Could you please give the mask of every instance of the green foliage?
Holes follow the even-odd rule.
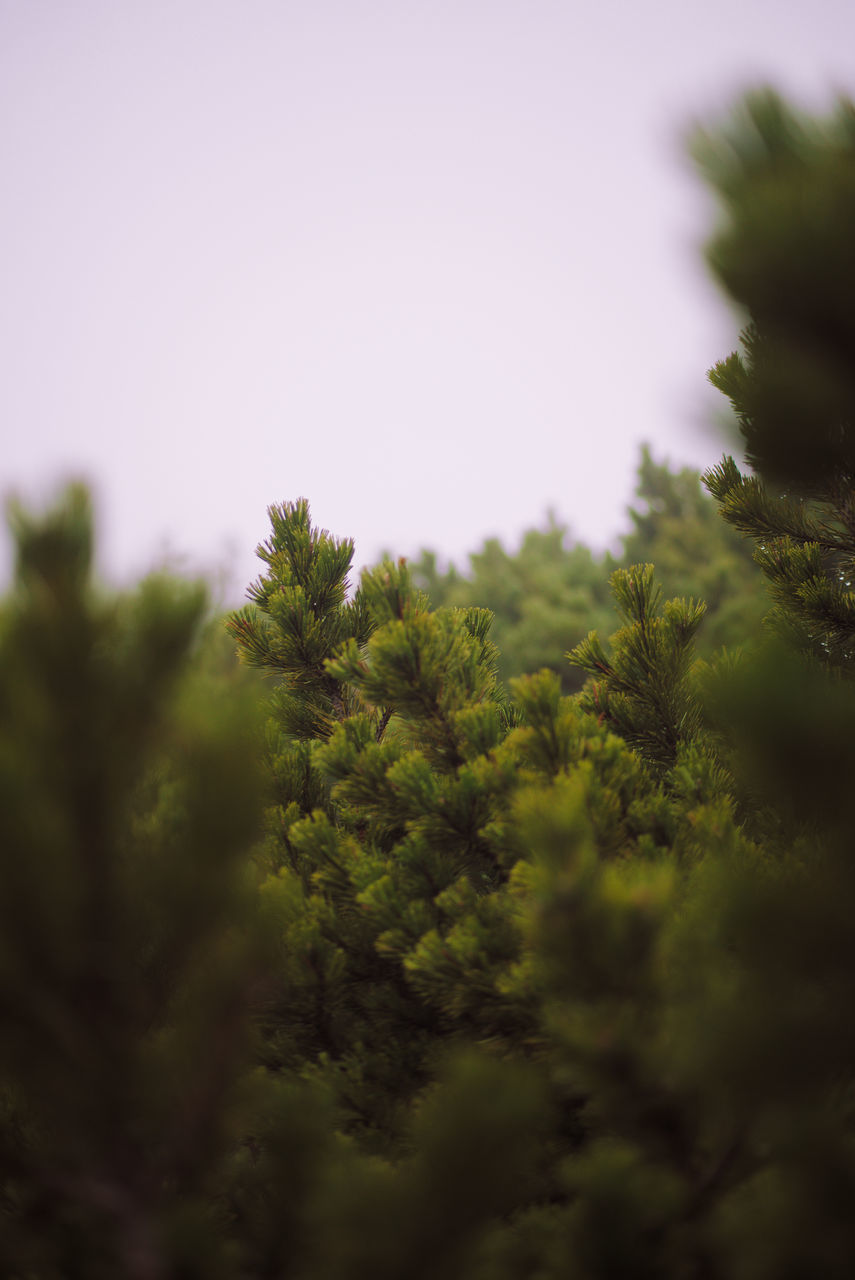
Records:
[[[855,270],[855,253],[850,232],[855,209],[855,108],[845,99],[827,121],[802,118],[771,91],[749,97],[730,127],[715,134],[698,134],[694,153],[723,206],[724,220],[708,251],[709,264],[731,298],[747,313],[751,322],[743,335],[744,355],[734,353],[713,368],[710,380],[731,399],[745,443],[747,463],[789,492],[807,497],[850,488],[855,472],[855,391],[851,355],[855,341],[855,323],[848,297]]]
[[[283,675],[286,680],[277,701],[277,719],[285,733],[301,741],[327,737],[349,708],[342,702],[343,692],[337,682],[325,673],[325,662],[346,638],[363,644],[372,628],[361,595],[347,601],[348,574],[353,554],[353,542],[337,542],[324,530],[312,529],[306,501],[267,509],[272,525],[271,538],[257,549],[268,570],[248,590],[252,604],[231,618],[230,628],[240,643],[242,656],[248,664]]]
[[[636,491],[637,501],[630,509],[631,532],[623,539],[621,565],[626,569],[643,562],[653,564],[665,596],[701,600],[705,603],[705,619],[696,636],[699,653],[707,659],[723,646],[736,647],[751,642],[770,606],[762,577],[752,559],[750,543],[723,520],[717,502],[711,501],[697,472],[687,467],[675,472],[666,464],[655,462],[646,446],[642,451]],[[589,629],[600,629],[597,623]]]
[[[489,539],[470,559],[469,576],[462,576],[452,565],[444,574],[438,570],[435,554],[426,550],[412,567],[415,582],[427,593],[434,606],[482,606],[494,615],[494,632],[499,650],[498,671],[504,681],[547,666],[559,675],[565,693],[578,688],[581,682],[563,658],[566,648],[593,627],[611,631],[614,619],[608,588],[608,556],[596,555],[582,542],[567,546],[567,529],[551,518],[545,530],[528,530],[517,553],[510,554],[497,539]]]
[[[770,622],[808,653],[841,671],[850,669],[855,635],[855,598],[852,587],[855,552],[855,511],[852,488],[855,477],[855,379],[852,362],[855,328],[848,299],[855,277],[850,229],[855,211],[855,111],[846,101],[827,122],[802,120],[771,93],[750,98],[735,126],[716,139],[701,135],[695,148],[722,201],[728,219],[710,247],[710,262],[718,278],[749,316],[741,353],[733,353],[710,372],[710,380],[730,399],[746,449],[746,459],[759,476],[743,476],[729,457],[704,478],[727,521],[757,542],[755,557],[769,582],[776,609]]]
[[[758,477],[742,475],[731,457],[727,457],[705,476],[705,482],[720,504],[723,517],[756,541],[755,559],[767,579],[774,607],[768,619],[769,626],[786,636],[805,652],[843,672],[851,668],[855,635],[855,595],[851,588],[855,549],[855,531],[847,528],[849,498],[830,493],[823,498],[806,499],[776,494]]]
[[[3,1189],[2,1272],[8,1275],[152,1276],[164,1248],[187,1275],[218,1275],[221,1263],[209,1239],[210,1175],[234,1136],[237,1070],[243,1067],[248,1031],[245,1003],[258,963],[245,858],[256,825],[260,792],[248,706],[236,696],[211,702],[187,670],[205,608],[203,592],[162,578],[148,579],[134,596],[103,600],[90,583],[91,523],[86,494],[73,488],[61,505],[39,522],[14,509],[18,549],[16,586],[0,613],[0,1011],[0,1092],[3,1116],[0,1168]]]
[[[602,717],[628,744],[637,748],[655,767],[669,769],[675,762],[678,748],[697,734],[700,707],[689,680],[694,636],[704,617],[704,605],[693,601],[671,600],[661,609],[661,591],[655,583],[653,565],[637,565],[628,570],[617,570],[612,577],[612,588],[624,627],[613,637],[613,654],[608,658],[595,631],[567,657],[595,678],[585,689],[582,705]]]
[[[463,576],[454,566],[440,573],[435,554],[426,550],[412,567],[414,579],[435,606],[483,606],[494,615],[493,634],[499,649],[498,670],[503,681],[545,667],[557,672],[565,694],[580,690],[583,680],[579,666],[568,666],[565,655],[592,631],[609,635],[619,626],[608,581],[616,568],[651,562],[667,596],[704,600],[707,614],[696,638],[701,656],[710,657],[719,647],[746,644],[756,634],[770,603],[747,541],[722,521],[717,505],[703,489],[699,474],[690,468],[676,470],[654,461],[648,448],[643,447],[639,464],[635,502],[628,511],[630,530],[623,538],[620,557],[595,553],[582,543],[566,546],[567,530],[552,519],[545,530],[527,530],[518,551],[512,555],[494,538],[469,557],[469,574]]]
[[[768,98],[749,105],[747,124],[701,145],[728,214],[715,253],[721,276],[752,315],[747,354],[716,377],[734,398],[759,477],[743,476],[728,458],[707,479],[728,523],[753,538],[776,605],[770,637],[757,643],[750,608],[727,603],[755,590],[744,556],[689,472],[674,474],[645,455],[628,551],[656,552],[676,582],[709,584],[724,633],[754,641],[743,654],[696,660],[705,607],[691,598],[665,598],[651,563],[616,567],[606,607],[587,551],[564,552],[561,530],[531,538],[515,562],[493,543],[487,561],[521,627],[537,618],[522,602],[533,574],[563,619],[619,618],[610,642],[564,634],[586,687],[569,696],[556,669],[504,680],[489,613],[431,567],[386,561],[350,587],[351,546],[314,527],[305,501],[273,507],[262,575],[227,625],[245,663],[266,681],[241,680],[217,648],[200,590],[156,577],[118,600],[99,594],[91,583],[92,521],[81,489],[41,519],[14,508],[18,577],[0,620],[0,1270],[22,1280],[127,1276],[134,1280],[397,1277],[501,1280],[849,1277],[855,1250],[851,1205],[855,1185],[852,864],[846,799],[855,761],[849,489],[845,416],[828,432],[827,406],[842,406],[845,248],[824,244],[826,271],[805,303],[773,279],[804,238],[842,236],[849,180],[833,178],[832,152],[846,169],[846,109],[825,129],[801,124]],[[768,410],[783,354],[808,373],[792,394],[806,412],[814,392],[819,429],[802,485],[787,432],[779,455]],[[828,290],[830,353],[812,327]],[[575,571],[587,587],[570,608]],[[432,609],[421,586],[449,597]]]
[[[537,1168],[499,1212],[472,1230],[449,1266],[477,1276],[780,1276],[811,1268],[800,1236],[817,1240],[824,1274],[845,1275],[854,1250],[847,1206],[855,1169],[848,1102],[854,1060],[845,1017],[853,968],[845,904],[851,900],[841,786],[851,772],[848,700],[823,670],[761,646],[753,658],[700,666],[693,657],[703,606],[679,599],[663,604],[651,567],[634,566],[612,575],[620,626],[608,650],[591,634],[572,655],[591,680],[579,698],[563,697],[554,673],[512,681],[510,715],[497,684],[484,619],[441,608],[436,614],[388,568],[381,571],[395,604],[374,612],[370,636],[348,640],[325,666],[363,715],[347,717],[310,758],[328,791],[326,809],[297,825],[310,899],[299,918],[318,921],[313,937],[346,943],[327,965],[323,1007],[336,1009],[335,984],[346,974],[348,1030],[329,1046],[307,1035],[292,1065],[324,1083],[340,1125],[360,1147],[392,1161],[400,1188],[414,1132],[406,1121],[433,1086],[443,1046],[476,1040],[499,1072],[535,1071],[552,1126],[540,1131]],[[725,463],[710,486],[731,523],[757,537],[777,605],[778,629],[800,637],[809,623],[813,652],[839,670],[848,660],[848,573],[842,500],[816,490],[779,497]],[[687,476],[675,476],[645,458],[628,553],[650,546],[675,577],[708,584],[724,620],[730,597],[759,595],[746,558]],[[522,620],[526,578],[494,544],[490,555],[500,605]],[[443,582],[426,556],[415,578],[442,601],[479,604],[451,574]],[[744,604],[721,627],[728,639],[751,639],[759,606]],[[380,1047],[388,1040],[408,1048],[403,1077]],[[457,1150],[471,1150],[469,1116],[456,1117]],[[367,957],[386,964],[382,986]],[[496,1125],[513,1127],[510,1114],[496,1109]],[[825,731],[840,766],[828,767]],[[297,950],[302,936],[282,928]]]
[[[592,1276],[730,1274],[745,1249],[767,1269],[779,1252],[757,1248],[749,1228],[759,1186],[773,1168],[779,1209],[810,1171],[792,1147],[803,1125],[830,1104],[824,1082],[844,1071],[849,1037],[832,1035],[830,1016],[842,991],[836,977],[827,998],[795,1015],[773,979],[802,883],[806,825],[748,769],[752,760],[791,753],[795,725],[777,719],[773,743],[762,742],[733,676],[700,677],[691,649],[703,610],[688,602],[662,602],[650,566],[615,573],[612,587],[623,622],[608,654],[592,636],[575,656],[596,678],[581,698],[566,698],[550,672],[511,683],[512,716],[498,695],[485,615],[427,608],[400,565],[367,577],[374,627],[362,647],[351,638],[325,666],[353,704],[389,710],[384,732],[365,712],[346,718],[310,758],[328,788],[328,807],[298,821],[288,835],[302,858],[299,880],[284,864],[262,887],[280,921],[282,985],[267,1024],[269,1063],[317,1081],[330,1100],[336,1125],[360,1150],[383,1158],[386,1197],[404,1196],[413,1148],[415,1115],[431,1093],[446,1050],[475,1040],[481,1047],[474,1078],[530,1071],[551,1126],[538,1131],[536,1163],[509,1200],[491,1199],[487,1216],[460,1229],[450,1205],[441,1211],[459,1250],[447,1264],[462,1274],[517,1276],[536,1265],[547,1277],[582,1267]],[[753,1062],[769,1062],[808,1025],[820,1035],[829,1053],[813,1076],[794,1064],[774,1102]],[[469,1113],[454,1119],[457,1151],[486,1150]],[[492,1119],[509,1139],[519,1118],[512,1091]],[[834,1160],[847,1176],[847,1145],[821,1144],[810,1161]],[[738,819],[746,787],[765,808],[748,827]],[[378,1267],[387,1266],[402,1235],[386,1226]],[[830,957],[840,978],[847,958],[842,937]],[[466,1178],[493,1186],[478,1156]],[[812,910],[844,887],[837,880],[811,900]],[[719,724],[706,724],[703,703],[715,697]],[[729,768],[736,758],[746,778],[737,795]]]

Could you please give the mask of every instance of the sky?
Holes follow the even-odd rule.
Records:
[[[0,490],[43,506],[71,476],[88,480],[96,501],[100,574],[123,586],[154,566],[210,576],[224,600],[236,602],[259,568],[253,549],[268,534],[267,505],[306,496],[317,524],[355,540],[357,564],[429,548],[459,565],[490,536],[512,547],[551,510],[575,538],[603,547],[623,532],[642,441],[676,465],[711,466],[723,451],[705,370],[734,347],[739,323],[704,272],[701,251],[716,211],[685,155],[691,124],[718,120],[746,89],[769,83],[809,110],[829,110],[835,93],[855,93],[855,5],[849,0],[598,0],[0,0]],[[8,581],[12,548],[2,535],[0,581]]]

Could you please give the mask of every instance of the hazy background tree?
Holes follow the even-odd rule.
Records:
[[[556,672],[566,693],[580,688],[585,676],[565,658],[591,629],[608,636],[619,625],[608,580],[614,569],[640,563],[653,563],[664,594],[705,601],[706,615],[697,637],[699,653],[709,657],[718,647],[743,645],[754,636],[771,603],[749,542],[723,520],[717,504],[702,486],[700,474],[691,468],[674,469],[666,462],[657,462],[645,445],[639,461],[635,501],[626,512],[630,528],[620,539],[620,553],[596,552],[583,543],[570,541],[568,528],[551,515],[545,528],[528,530],[517,552],[510,552],[495,538],[470,555],[467,573],[452,565],[442,571],[433,552],[425,550],[412,567],[414,579],[435,605],[484,606],[494,614],[493,637],[500,652],[499,671],[504,680],[546,667]]]

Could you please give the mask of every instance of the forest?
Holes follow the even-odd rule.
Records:
[[[0,612],[0,1275],[16,1280],[607,1280],[848,1280],[855,1269],[855,876],[849,813],[855,758],[855,106],[842,99],[826,118],[805,117],[768,90],[745,98],[725,123],[695,134],[692,155],[720,210],[706,261],[743,323],[739,346],[709,371],[734,423],[723,458],[702,477],[641,451],[637,492],[619,554],[595,554],[553,518],[512,552],[488,540],[464,569],[388,558],[352,580],[353,544],[316,526],[305,498],[275,503],[246,606],[221,619],[201,586],[159,573],[118,595],[94,580],[91,499],[76,485],[45,513],[10,504],[17,574]]]

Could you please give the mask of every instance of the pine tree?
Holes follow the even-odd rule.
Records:
[[[507,853],[493,828],[512,780],[509,766],[488,757],[504,740],[513,719],[495,675],[495,650],[488,639],[489,616],[484,610],[430,610],[403,563],[386,563],[367,575],[348,601],[347,573],[353,548],[312,527],[305,502],[270,510],[274,536],[260,552],[271,569],[252,590],[253,604],[229,624],[247,660],[283,677],[271,699],[270,758],[276,803],[270,813],[263,900],[282,933],[281,968],[265,1011],[269,1066],[322,1073],[339,1098],[344,1123],[385,1149],[394,1149],[407,1104],[429,1079],[437,1047],[472,1019],[494,1030],[511,1016],[496,998],[486,1002],[478,965],[493,969],[514,952],[507,897],[491,898],[508,881]],[[471,983],[460,983],[464,960]],[[302,639],[318,636],[315,649]]]
[[[613,655],[608,658],[595,631],[567,656],[571,662],[596,677],[586,690],[582,705],[599,715],[630,745],[636,747],[650,763],[665,769],[674,765],[679,747],[698,733],[699,704],[690,684],[694,636],[704,617],[705,605],[693,601],[671,600],[661,610],[661,590],[655,582],[653,565],[637,565],[628,570],[617,570],[612,578],[612,588],[624,626],[613,638]]]
[[[255,718],[231,671],[226,682],[206,648],[203,592],[158,577],[113,600],[91,583],[91,517],[83,490],[74,490],[47,516],[13,515],[18,542],[17,586],[0,611],[0,786],[2,786],[2,945],[0,945],[0,1256],[4,1275],[133,1278],[466,1274],[475,1242],[538,1183],[539,1146],[547,1119],[537,1070],[465,1054],[449,1064],[447,1028],[437,1035],[431,1002],[412,995],[391,938],[383,952],[384,912],[400,926],[394,896],[430,923],[438,914],[420,880],[436,866],[454,888],[445,912],[478,927],[468,883],[481,885],[486,849],[461,833],[443,865],[443,841],[430,820],[455,823],[405,778],[390,807],[396,840],[366,777],[341,757],[358,748],[358,766],[396,727],[363,698],[357,713],[326,733],[343,699],[367,683],[354,677],[352,690],[311,658],[315,651],[301,639],[305,679],[300,710],[280,692],[275,711],[303,734],[310,714],[317,718],[313,743],[338,764],[318,767],[310,760],[325,805],[260,840],[261,795]],[[449,797],[463,812],[474,784],[454,785],[463,752],[484,725],[456,724],[459,711],[495,688],[483,617],[422,618],[403,574],[393,566],[364,592],[393,635],[405,616],[404,638],[421,649],[381,644],[367,654],[394,692],[400,740],[393,754],[419,772],[412,740],[417,725]],[[375,881],[384,847],[401,847],[406,807],[422,805],[424,831],[389,893]],[[367,802],[328,794],[330,774],[341,769]],[[295,511],[294,561],[304,568],[308,512]],[[425,665],[421,695],[398,662],[440,655]],[[357,615],[332,588],[327,626]],[[439,664],[453,656],[454,688],[437,688]],[[355,1030],[365,1043],[347,1046],[324,1037]],[[360,884],[377,892],[366,922]],[[394,1130],[394,1162],[377,1154]],[[284,632],[299,628],[299,592]],[[291,678],[288,643],[273,648]],[[399,1097],[419,1104],[389,1119]],[[270,1022],[279,1014],[279,1040],[271,1047]],[[469,955],[465,931],[449,944]],[[271,844],[277,845],[279,871],[270,871]]]
[[[751,546],[744,536],[721,520],[718,505],[705,490],[698,472],[690,468],[675,469],[655,460],[645,445],[639,463],[635,503],[629,508],[630,532],[623,538],[620,566],[626,569],[641,563],[652,563],[665,597],[703,600],[705,607],[704,620],[695,637],[699,654],[708,659],[724,645],[734,649],[751,641],[770,607],[762,576],[752,558]]]
[[[563,659],[568,646],[594,628],[611,632],[614,622],[608,583],[609,556],[595,553],[581,541],[568,544],[568,529],[551,516],[545,528],[527,530],[516,553],[509,552],[497,539],[488,539],[477,552],[470,554],[468,574],[461,573],[452,565],[442,574],[438,569],[435,553],[425,550],[411,568],[414,580],[435,606],[478,607],[488,608],[495,618],[492,632],[500,652],[497,661],[500,676],[504,682],[547,666],[557,674],[566,694],[580,687],[581,678]]]
[[[635,498],[627,513],[630,527],[622,539],[620,555],[596,554],[581,541],[568,545],[567,529],[552,518],[546,528],[527,530],[515,554],[492,538],[470,556],[468,572],[460,572],[453,565],[441,573],[434,553],[425,550],[412,566],[413,579],[435,606],[486,607],[495,615],[491,634],[499,649],[498,670],[503,681],[546,667],[558,674],[564,693],[580,690],[584,678],[578,666],[568,665],[564,655],[594,629],[601,635],[612,634],[618,623],[609,584],[613,571],[640,563],[654,563],[658,581],[666,596],[704,600],[705,619],[695,638],[700,655],[708,659],[723,646],[738,647],[752,640],[769,608],[763,576],[753,561],[749,542],[720,519],[717,505],[704,490],[699,473],[689,468],[673,469],[665,462],[657,462],[645,445],[639,461]]]
[[[279,608],[275,631],[246,611],[231,626],[254,664],[269,645],[271,671],[284,671],[284,689],[271,698],[272,718],[284,740],[272,758],[274,777],[302,731],[304,716],[280,717],[296,696],[318,705],[312,679],[324,679],[328,705],[353,709],[306,757],[314,778],[305,793],[324,798],[313,812],[274,810],[263,893],[281,935],[280,982],[265,1012],[268,1068],[314,1079],[334,1101],[336,1124],[366,1153],[381,1154],[405,1181],[413,1114],[434,1087],[449,1049],[480,1045],[473,1078],[525,1068],[533,1072],[554,1130],[542,1130],[539,1174],[506,1203],[506,1225],[494,1216],[471,1227],[461,1258],[474,1273],[519,1275],[517,1258],[554,1256],[555,1276],[585,1256],[598,1275],[644,1246],[648,1271],[656,1275],[688,1212],[717,1203],[705,1180],[730,1141],[697,1110],[694,1085],[670,1070],[675,1010],[685,998],[659,971],[672,939],[668,914],[681,896],[686,902],[712,833],[741,848],[723,771],[702,742],[698,693],[690,688],[691,638],[703,610],[672,601],[660,618],[651,571],[617,575],[614,586],[627,620],[609,663],[609,711],[561,695],[556,677],[547,672],[512,683],[510,707],[504,703],[484,611],[430,610],[402,565],[387,564],[366,575],[351,604],[368,619],[361,640],[352,634],[320,669],[281,660],[284,642],[301,624],[301,598]],[[638,1224],[600,1232],[598,1196],[623,1195]],[[295,523],[321,560],[329,534],[312,529],[304,503],[275,510],[274,522]],[[511,1103],[494,1115],[498,1141],[521,1120]],[[650,1161],[663,1181],[663,1203],[648,1204]],[[473,1141],[467,1116],[457,1115],[459,1152]],[[691,1027],[707,992],[701,982],[688,1005]],[[294,573],[284,555],[275,570],[288,583]],[[271,579],[260,600],[278,599]],[[662,1238],[654,1249],[644,1242],[648,1230]],[[626,1174],[634,1180],[627,1190],[612,1185]],[[690,1240],[680,1257],[698,1252]],[[286,529],[282,542],[300,544]]]
[[[748,100],[743,119],[719,140],[701,136],[695,149],[727,212],[729,220],[709,249],[710,264],[726,290],[749,315],[741,353],[734,353],[711,369],[710,380],[729,398],[754,475],[743,475],[729,456],[705,478],[727,521],[755,540],[757,560],[769,582],[777,607],[773,622],[821,660],[844,672],[851,667],[855,634],[855,598],[851,589],[855,546],[855,436],[855,377],[852,366],[855,326],[848,300],[855,276],[850,230],[855,209],[855,110],[845,101],[825,123],[802,119],[771,93]]]
[[[189,665],[204,618],[203,591],[155,576],[126,598],[108,599],[91,583],[92,531],[87,495],[78,487],[42,520],[13,509],[18,552],[16,586],[0,612],[0,843],[2,862],[0,905],[0,1178],[2,1185],[1,1271],[12,1277],[222,1275],[223,1261],[211,1225],[211,1185],[236,1132],[236,1089],[248,1041],[247,998],[259,962],[246,869],[260,795],[249,708],[239,695],[208,698],[205,683],[191,678]]]

